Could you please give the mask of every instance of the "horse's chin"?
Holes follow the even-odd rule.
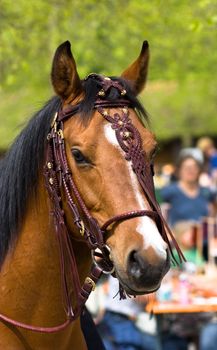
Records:
[[[121,285],[127,294],[132,295],[145,295],[150,294],[155,292],[160,288],[161,282],[162,281],[158,282],[156,285],[146,288],[148,287],[143,287],[139,288],[136,286],[129,280],[125,278],[123,278],[116,272],[116,277],[119,281]]]

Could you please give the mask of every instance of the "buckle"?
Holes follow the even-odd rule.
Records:
[[[81,219],[80,222],[81,227],[79,231],[82,237],[83,235],[84,237],[85,230],[85,226],[83,221]]]
[[[57,126],[57,122],[58,112],[56,112],[53,119],[51,123],[51,129],[55,129],[54,130],[56,133]]]
[[[106,269],[102,266],[100,266],[100,260],[98,261],[96,260],[95,255],[95,250],[91,250],[91,254],[94,265],[101,269],[102,273],[106,274],[110,274],[114,273],[115,269],[115,267],[113,263],[110,270],[104,270]],[[108,248],[109,254],[109,259],[111,260],[110,252],[110,248],[106,245],[107,250]],[[96,251],[100,251],[98,252],[101,253],[99,248],[98,247]],[[102,262],[103,260],[103,254],[102,256]]]
[[[96,283],[89,277],[86,277],[85,282],[86,283],[90,284],[92,288],[92,291],[94,291],[96,287]]]

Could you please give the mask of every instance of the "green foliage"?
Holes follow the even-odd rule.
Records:
[[[211,0],[200,0],[196,1],[184,0],[117,0],[58,0],[45,0],[30,1],[20,0],[12,5],[10,0],[0,0],[0,90],[1,94],[0,107],[4,120],[0,125],[0,147],[6,147],[17,132],[17,126],[26,119],[27,115],[39,105],[39,101],[43,101],[50,96],[49,72],[53,55],[57,46],[64,41],[69,39],[72,44],[72,49],[77,62],[79,73],[82,77],[91,72],[98,72],[110,75],[118,75],[137,57],[143,40],[147,39],[151,45],[150,87],[142,97],[152,117],[153,126],[158,138],[165,138],[186,134],[190,136],[205,133],[217,133],[217,125],[215,119],[217,94],[215,84],[217,77],[216,67],[217,57],[216,31],[217,27],[217,3]]]
[[[177,137],[182,136],[184,142],[190,140],[192,136],[198,137],[207,134],[215,136],[217,132],[216,117],[216,106],[217,94],[214,82],[213,83],[203,78],[202,83],[195,80],[187,80],[184,82],[176,82],[170,81],[156,82],[148,83],[147,90],[143,95],[143,99],[148,110],[151,114],[152,128],[156,134],[158,139],[168,139],[172,137]]]

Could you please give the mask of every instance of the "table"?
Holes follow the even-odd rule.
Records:
[[[162,318],[164,314],[177,313],[189,313],[212,312],[217,312],[217,299],[215,298],[204,298],[204,303],[201,298],[201,302],[196,304],[191,303],[185,304],[181,304],[177,302],[170,301],[166,302],[160,302],[156,300],[153,300],[149,302],[146,306],[146,311],[150,313],[152,313],[156,316],[157,330],[157,350],[162,350],[161,333]]]
[[[150,302],[147,304],[146,309],[147,312],[155,314],[155,315],[173,313],[187,313],[208,312],[217,312],[217,301],[216,299],[216,303],[209,303],[209,300],[207,303],[191,304],[182,304],[174,302],[157,302],[159,301]]]

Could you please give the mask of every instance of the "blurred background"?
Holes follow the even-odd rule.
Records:
[[[217,324],[216,320],[217,300],[216,278],[217,254],[217,71],[217,1],[213,0],[43,0],[32,1],[20,0],[13,3],[9,0],[0,0],[0,156],[4,153],[31,115],[41,108],[53,94],[50,79],[51,64],[55,50],[63,41],[70,40],[81,79],[92,72],[113,76],[118,76],[137,58],[144,40],[149,40],[151,55],[148,82],[145,90],[140,97],[150,117],[151,127],[159,143],[159,152],[156,158],[155,181],[156,194],[166,219],[173,224],[174,208],[177,223],[185,224],[186,228],[180,233],[174,229],[175,234],[184,253],[191,255],[186,264],[166,278],[158,294],[147,311],[150,301],[140,299],[136,300],[136,307],[126,305],[113,302],[115,292],[111,282],[99,283],[98,292],[90,302],[89,307],[105,344],[111,337],[123,335],[123,348],[134,339],[138,349],[169,349],[170,334],[174,342],[170,349],[193,349],[198,349],[198,342],[206,344],[200,350],[216,349]],[[164,317],[169,327],[166,331],[159,327],[161,313],[169,314],[164,302],[172,304],[171,319]],[[201,314],[208,310],[211,314],[204,324],[202,334],[196,326]],[[113,335],[105,332],[108,320],[114,326]],[[182,160],[177,171],[175,163],[179,157],[188,154],[192,156]],[[180,322],[183,326],[179,332],[173,330],[171,325],[177,326]],[[183,320],[178,314],[176,322],[177,304],[184,316]],[[188,317],[190,311],[196,314],[194,320]],[[120,329],[123,320],[123,328],[127,321],[129,328]],[[214,338],[210,334],[210,326],[214,331]],[[116,315],[117,325],[111,316]],[[153,313],[152,319],[145,311]],[[174,347],[181,342],[184,347]],[[192,304],[200,307],[192,310]],[[187,334],[193,330],[196,334]],[[214,347],[207,347],[210,342]],[[110,349],[108,342],[106,349]]]
[[[151,60],[147,87],[141,98],[150,116],[151,126],[160,144],[160,152],[158,156],[160,162],[173,162],[180,148],[194,146],[198,138],[204,135],[209,136],[217,142],[217,128],[216,115],[217,91],[216,87],[217,75],[217,2],[212,0],[200,0],[196,1],[184,0],[150,1],[142,0],[58,0],[45,0],[30,1],[20,0],[12,5],[10,0],[0,0],[0,108],[1,112],[0,133],[0,153],[4,152],[25,122],[53,93],[50,82],[50,69],[53,55],[57,46],[66,40],[71,40],[73,54],[76,60],[80,78],[92,72],[118,76],[139,54],[143,40],[149,40],[151,52]]]

